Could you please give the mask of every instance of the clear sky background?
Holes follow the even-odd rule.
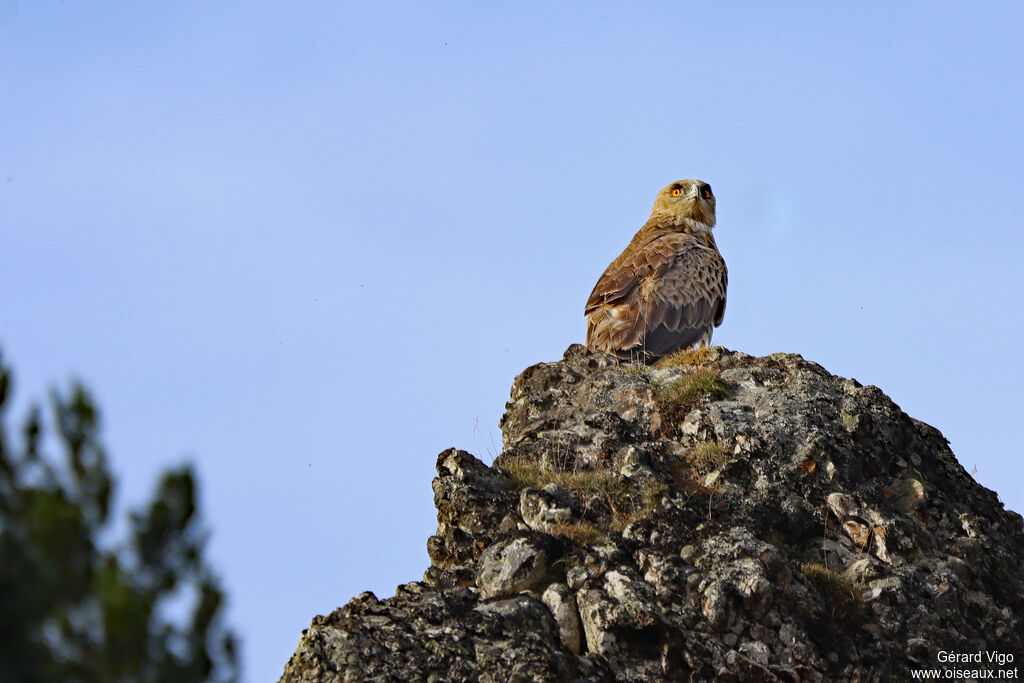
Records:
[[[454,444],[489,462],[500,449],[499,420],[514,376],[532,363],[554,360],[584,335],[583,305],[598,276],[645,220],[657,190],[679,177],[710,181],[719,203],[716,238],[730,269],[728,310],[714,342],[752,354],[795,351],[838,374],[879,386],[908,413],[941,429],[965,467],[1016,511],[1024,511],[1020,442],[1024,289],[1024,3],[787,3],[622,3],[72,2],[0,0],[0,345],[16,372],[16,417],[52,385],[77,376],[99,401],[122,507],[145,500],[159,470],[190,458],[198,467],[213,559],[231,596],[229,618],[243,636],[246,681],[276,680],[308,622],[367,589],[384,598],[428,567],[424,541],[436,526],[430,485],[436,453]]]

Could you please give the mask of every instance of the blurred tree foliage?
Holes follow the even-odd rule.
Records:
[[[231,681],[238,680],[237,637],[220,624],[225,594],[203,557],[205,537],[196,506],[196,478],[190,466],[163,472],[150,503],[130,514],[124,539],[111,539],[111,500],[116,483],[98,439],[98,413],[85,388],[73,383],[67,395],[52,391],[50,417],[55,438],[43,437],[48,428],[38,407],[32,408],[16,440],[9,438],[5,416],[12,375],[0,355],[0,681],[15,683],[79,682],[83,683]],[[45,445],[55,443],[61,456],[48,457]]]

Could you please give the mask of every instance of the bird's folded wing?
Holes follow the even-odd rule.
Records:
[[[679,248],[675,235],[661,233],[637,245],[636,238],[606,269],[596,284],[586,304],[584,315],[588,315],[601,305],[623,303],[634,299],[633,295],[642,277],[652,274],[665,267],[672,261],[674,252]]]
[[[640,297],[646,305],[646,334],[643,344],[648,353],[659,355],[697,343],[723,320],[726,298],[727,273],[724,262],[718,252],[703,245],[695,239],[691,239],[674,251],[674,257],[660,270],[655,293]]]
[[[586,314],[608,305],[631,304],[639,315],[635,326],[625,335],[633,338],[621,340],[625,347],[641,345],[647,353],[656,356],[697,343],[716,325],[720,323],[724,314],[727,275],[725,265],[717,251],[703,245],[694,237],[682,232],[661,235],[620,256],[603,274],[587,303]]]

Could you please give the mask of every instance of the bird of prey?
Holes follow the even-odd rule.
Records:
[[[710,344],[713,329],[722,323],[726,303],[727,269],[710,230],[715,226],[715,198],[708,183],[689,178],[670,184],[658,193],[650,217],[624,250],[608,267],[598,281],[586,304],[587,329],[586,344],[589,349],[615,355],[620,358],[652,362],[679,349]]]

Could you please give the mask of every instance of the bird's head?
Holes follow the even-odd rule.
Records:
[[[658,193],[651,213],[652,218],[663,217],[679,223],[682,218],[690,218],[711,227],[715,226],[715,198],[709,184],[703,181],[694,179],[686,179],[677,181],[665,187]]]

